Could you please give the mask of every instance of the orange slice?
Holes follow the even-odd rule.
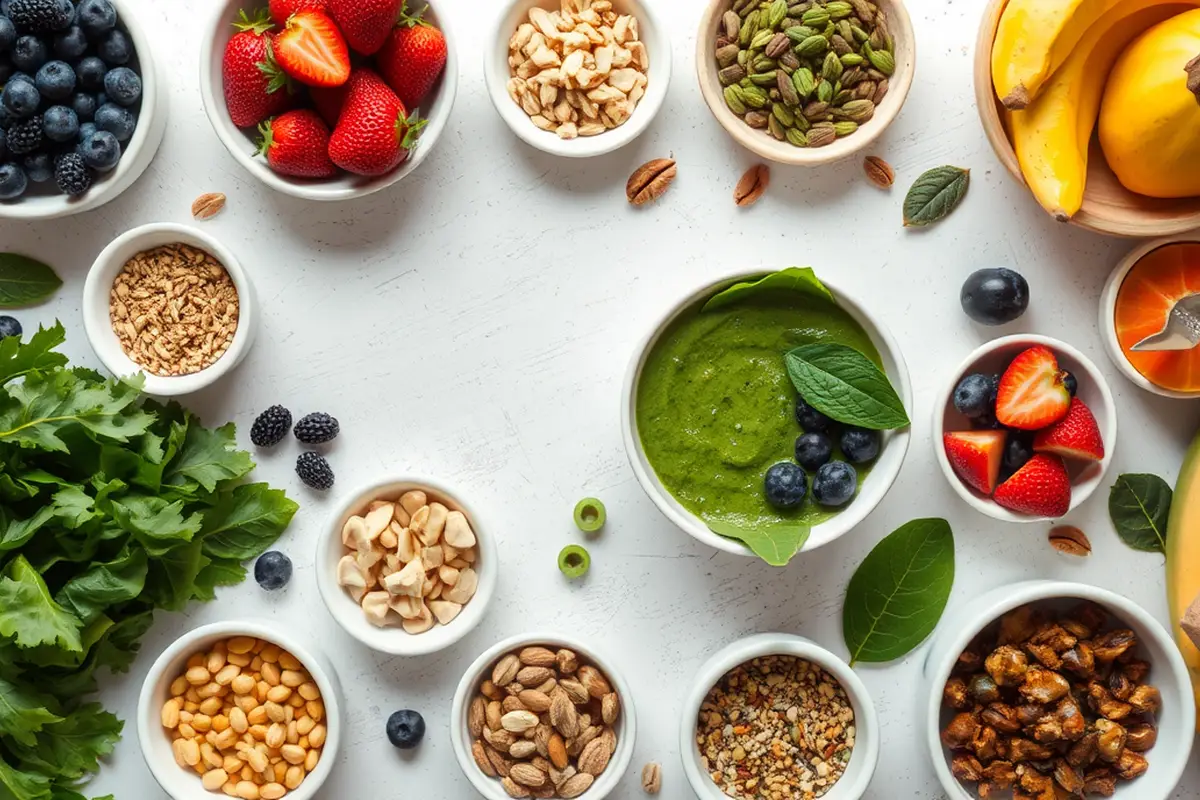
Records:
[[[1200,391],[1200,348],[1186,351],[1134,352],[1130,348],[1141,340],[1162,330],[1172,309],[1177,301],[1191,294],[1200,294],[1200,243],[1178,243],[1164,246],[1153,251],[1138,261],[1126,277],[1118,293],[1114,321],[1118,340],[1125,356],[1135,369],[1151,382],[1165,389],[1183,392]]]

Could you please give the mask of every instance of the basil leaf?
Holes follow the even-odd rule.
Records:
[[[907,194],[903,205],[904,227],[922,227],[931,225],[943,219],[956,209],[965,196],[969,187],[969,170],[953,166],[943,166],[926,171],[914,183]]]
[[[785,358],[789,376],[801,397],[820,412],[839,422],[873,430],[889,430],[908,426],[910,422],[903,403],[885,374],[867,357],[853,348],[838,344],[819,343],[801,346],[787,353]]]
[[[771,273],[755,281],[737,283],[710,298],[702,308],[703,312],[713,311],[736,303],[764,292],[789,291],[798,292],[831,302],[836,302],[832,294],[819,280],[811,268],[799,268],[794,267]]]
[[[1160,477],[1148,474],[1124,474],[1118,477],[1110,492],[1108,508],[1111,520],[1119,536],[1126,545],[1135,550],[1165,554],[1169,515],[1173,494],[1171,487]]]
[[[863,561],[850,580],[843,608],[843,634],[852,666],[858,661],[879,663],[898,659],[914,649],[932,633],[943,613],[950,595],[955,571],[953,533],[945,519],[917,519],[906,524],[882,540]]]
[[[709,528],[719,535],[741,542],[771,566],[784,567],[801,550],[811,534],[811,529],[807,526],[791,523],[780,523],[756,528],[744,529],[731,524],[718,521],[706,521]]]
[[[12,253],[0,253],[0,308],[15,308],[31,304],[49,297],[63,284],[53,269],[43,263],[27,257]]]

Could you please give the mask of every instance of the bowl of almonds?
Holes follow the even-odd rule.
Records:
[[[554,635],[525,634],[502,641],[481,655],[464,674],[453,699],[451,734],[457,761],[474,788],[488,800],[530,797],[599,800],[610,794],[626,772],[633,755],[636,721],[629,686],[612,664],[581,643]]]
[[[494,590],[498,568],[496,542],[479,527],[478,516],[460,500],[458,493],[428,478],[399,477],[374,483],[350,495],[333,516],[328,532],[317,544],[317,585],[330,614],[351,635],[371,648],[395,655],[420,655],[435,652],[454,644],[477,625],[485,613]]]

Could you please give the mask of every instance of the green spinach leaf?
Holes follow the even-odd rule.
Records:
[[[0,578],[0,636],[13,638],[18,647],[31,648],[40,645],[58,646],[70,652],[82,652],[83,647],[80,635],[81,621],[54,601],[43,579],[32,567],[24,556],[20,554],[8,565],[5,576]]]
[[[67,357],[52,350],[65,342],[65,331],[60,322],[48,329],[40,326],[37,332],[32,335],[27,343],[22,344],[19,337],[6,337],[0,340],[0,386],[10,381],[36,370],[49,370],[64,366],[67,362]]]
[[[1117,478],[1110,492],[1108,507],[1111,520],[1119,536],[1129,547],[1139,551],[1165,553],[1168,529],[1168,523],[1173,493],[1171,487],[1162,479],[1152,474],[1123,474]]]
[[[20,744],[32,746],[36,740],[34,735],[46,725],[62,721],[62,717],[50,711],[49,706],[57,704],[53,698],[40,694],[31,688],[6,680],[0,675],[0,735],[9,736]]]
[[[785,522],[751,528],[744,528],[718,521],[705,521],[709,528],[719,535],[741,542],[771,566],[784,567],[801,550],[811,534],[811,530],[808,526]]]
[[[874,430],[889,430],[908,426],[910,421],[903,403],[885,374],[865,355],[848,346],[829,343],[816,343],[796,348],[786,354],[785,359],[789,375],[800,396],[814,408],[838,422]]]
[[[725,307],[762,293],[782,291],[791,291],[798,292],[833,303],[835,299],[831,293],[819,280],[811,268],[792,268],[770,273],[757,280],[737,283],[710,298],[703,306],[702,311],[707,312]]]
[[[63,283],[51,267],[32,258],[12,253],[0,253],[0,308],[15,308],[31,304],[46,299],[56,291]]]
[[[208,492],[213,492],[219,482],[242,478],[253,469],[254,463],[247,452],[238,450],[235,439],[235,426],[228,424],[220,428],[212,430],[196,425],[188,427],[183,445],[164,473],[164,483],[187,488],[198,485]]]
[[[201,531],[204,553],[209,556],[239,561],[253,557],[267,549],[285,529],[298,509],[297,504],[287,498],[283,491],[270,489],[266,484],[244,484],[223,496],[218,504],[204,513]]]

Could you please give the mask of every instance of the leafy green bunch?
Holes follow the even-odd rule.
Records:
[[[287,527],[298,507],[282,491],[241,480],[255,467],[248,453],[236,449],[234,425],[209,430],[177,403],[163,405],[141,397],[140,380],[107,380],[92,370],[67,367],[67,358],[54,350],[66,339],[61,324],[21,341],[16,336],[0,340],[0,800],[83,800],[76,788],[100,767],[97,759],[111,752],[122,731],[122,722],[85,696],[96,690],[96,670],[127,671],[137,654],[139,638],[150,628],[154,609],[181,610],[190,600],[213,600],[216,587],[237,584],[247,576],[242,562],[263,553]]]

